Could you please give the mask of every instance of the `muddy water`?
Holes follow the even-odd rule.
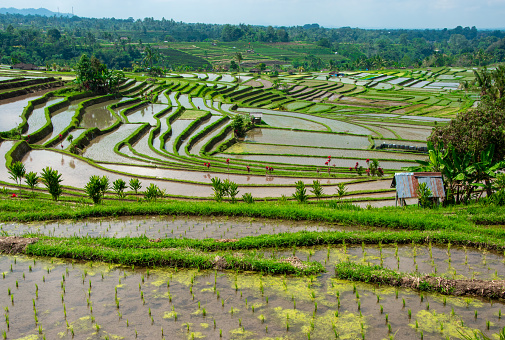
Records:
[[[279,164],[279,163],[291,165],[293,164],[307,166],[320,166],[322,170],[325,165],[326,157],[308,157],[265,155],[247,155],[235,154],[231,155],[224,153],[220,153],[215,155],[224,158],[232,158],[244,161],[256,161],[268,164]],[[414,165],[416,163],[396,161],[380,161],[380,165],[385,169],[400,169],[404,167],[409,167]],[[332,158],[332,164],[336,164],[337,167],[354,167],[356,163],[356,160],[350,159],[342,159]],[[365,166],[365,162],[361,161],[361,165]]]
[[[365,149],[370,145],[367,137],[349,135],[329,134],[286,130],[268,129],[255,128],[247,132],[245,139],[246,142],[251,142],[275,144],[290,145],[322,147],[331,147],[344,148],[348,147],[356,149]]]
[[[236,79],[232,76],[227,74],[223,74],[221,79],[220,80],[220,81],[225,82],[234,82],[235,80]]]
[[[169,114],[165,114],[161,117],[159,117],[160,123],[160,130],[156,138],[153,139],[153,146],[154,148],[159,150],[160,148],[161,142],[160,138],[168,129],[168,120]]]
[[[225,126],[226,122],[222,122],[217,126],[216,126],[210,131],[202,138],[196,143],[193,146],[190,150],[190,153],[193,155],[199,156],[200,153],[203,147],[213,138],[220,133]]]
[[[168,105],[169,103],[169,101],[166,95],[168,91],[169,90],[166,90],[164,91],[158,95],[158,99],[157,103],[162,104]]]
[[[60,141],[60,143],[56,145],[55,144],[55,148],[60,149],[66,149],[70,146],[71,142],[68,140],[68,136],[62,141]],[[86,129],[75,129],[71,131],[70,131],[69,135],[72,135],[74,140],[78,138],[80,135],[86,131]]]
[[[371,131],[367,129],[360,126],[337,120],[326,118],[324,118],[306,114],[291,112],[286,112],[274,110],[245,108],[239,108],[239,111],[248,112],[261,112],[265,114],[272,114],[289,117],[299,118],[324,124],[330,127],[331,130],[335,132],[347,132],[357,134],[362,134],[367,135],[371,133]],[[302,123],[296,128],[303,129],[310,129],[304,127],[308,123]]]
[[[82,118],[80,126],[84,128],[91,128],[96,127],[102,130],[112,125],[116,121],[116,117],[106,108],[110,105],[131,99],[129,98],[122,98],[108,101],[90,106],[86,108]]]
[[[48,90],[22,96],[20,96],[10,99],[0,101],[0,131],[8,131],[18,126],[22,122],[21,115],[24,109],[28,104],[32,100],[42,96],[44,94],[50,90]]]
[[[9,321],[9,329],[3,321],[0,330],[6,332],[9,339],[36,339],[40,330],[47,339],[95,339],[107,337],[111,339],[162,339],[162,334],[167,339],[220,339],[220,330],[224,339],[263,339],[268,338],[305,339],[324,339],[333,338],[336,331],[341,339],[382,339],[394,334],[397,339],[419,338],[422,330],[425,339],[460,338],[459,331],[469,335],[477,328],[489,336],[503,327],[503,319],[498,318],[499,310],[505,310],[503,303],[473,299],[447,297],[445,303],[442,295],[405,290],[337,280],[331,277],[331,264],[327,264],[328,273],[312,277],[262,276],[258,274],[215,271],[181,270],[162,268],[137,269],[90,262],[84,263],[42,258],[1,256],[0,269],[5,275],[1,285],[0,303]],[[488,331],[486,321],[491,323]]]
[[[202,171],[193,171],[169,169],[141,167],[135,167],[126,165],[112,164],[102,164],[103,167],[113,170],[136,175],[179,180],[187,180],[207,183],[211,184],[211,178],[216,177],[223,179],[228,179],[238,184],[282,184],[293,185],[296,181],[301,180],[308,184],[312,184],[313,178],[292,178],[286,177],[264,176],[252,175],[254,176],[219,173],[215,173]],[[321,179],[322,184],[338,183],[348,181],[349,179],[333,179]]]
[[[336,225],[336,224],[293,221],[275,221],[259,218],[254,218],[174,216],[152,216],[150,217],[135,217],[92,219],[76,222],[71,221],[30,223],[26,224],[18,223],[0,223],[0,230],[11,235],[23,235],[29,233],[35,233],[50,236],[62,237],[79,236],[104,237],[132,237],[145,236],[151,238],[189,238],[193,239],[220,238],[236,238],[288,232],[313,231],[349,231],[358,230],[358,227]]]
[[[130,160],[118,154],[114,151],[115,145],[122,141],[134,133],[140,126],[139,124],[123,124],[116,130],[104,135],[102,135],[94,139],[91,143],[85,150],[83,154],[84,157],[91,159],[95,161],[116,162],[126,163]]]
[[[171,124],[171,131],[170,136],[165,142],[164,149],[170,153],[174,153],[174,144],[179,136],[188,126],[194,122],[193,120],[181,120],[179,119],[177,120]]]
[[[144,156],[150,157],[149,158],[147,158],[148,160],[152,160],[160,162],[178,162],[178,161],[168,157],[168,155],[165,156],[154,151],[150,148],[148,143],[150,132],[149,130],[141,139],[132,146],[134,150]]]
[[[296,118],[269,114],[263,114],[262,119],[267,125],[274,127],[294,129],[302,129],[318,131],[327,131],[327,128],[324,126],[315,122],[310,121]]]
[[[41,172],[44,167],[49,166],[59,171],[62,175],[63,180],[62,185],[84,188],[91,175],[105,176],[109,176],[110,183],[120,178],[127,182],[133,177],[106,171],[92,166],[85,162],[76,158],[47,150],[32,150],[22,160],[26,167],[27,171]],[[209,185],[205,185],[146,179],[142,181],[145,187],[152,183],[165,190],[168,195],[177,195],[193,197],[210,197],[213,192]],[[293,188],[287,187],[275,187],[271,188],[257,187],[239,187],[241,195],[247,192],[251,193],[256,198],[288,196],[293,193]]]
[[[189,109],[194,109],[193,105],[190,103],[189,96],[186,94],[181,94],[178,99],[180,103],[184,108]]]
[[[208,126],[212,124],[218,120],[221,119],[221,116],[211,116],[209,119],[202,123],[188,136],[186,138],[182,143],[179,148],[178,153],[180,154],[184,154],[186,153],[185,148],[188,143],[191,139],[192,137],[196,135],[202,131]]]
[[[2,141],[4,142],[0,142],[0,179],[3,181],[11,181],[7,179],[10,175],[9,176],[6,166],[6,161],[5,156],[12,148],[17,141]]]
[[[51,118],[51,120],[53,127],[52,133],[51,133],[45,138],[36,144],[43,144],[48,141],[59,135],[65,128],[69,126],[71,122],[76,110],[81,102],[91,98],[84,98],[76,101],[72,101],[70,105],[67,107],[54,112]]]
[[[42,104],[35,106],[27,121],[28,125],[28,129],[25,135],[29,135],[38,130],[45,125],[47,121],[45,115],[45,108],[64,100],[64,98],[59,97],[55,97],[48,100],[48,101]]]
[[[338,149],[320,148],[313,148],[290,146],[286,146],[268,145],[256,143],[237,143],[226,149],[226,153],[244,153],[267,154],[280,154],[301,155],[322,156],[326,156],[330,155],[335,158],[344,157],[353,157],[361,159],[371,159],[376,158],[380,159],[409,160],[415,160],[422,159],[426,156],[418,154],[394,152],[386,152],[367,150]],[[366,166],[362,160],[360,165]]]
[[[157,121],[154,115],[165,109],[167,109],[167,105],[159,104],[150,104],[143,107],[131,113],[126,116],[129,122],[134,124],[137,123],[148,123],[152,126],[157,126]]]

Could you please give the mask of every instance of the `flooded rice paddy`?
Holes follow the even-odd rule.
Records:
[[[286,249],[263,249],[256,252],[259,256],[277,258],[296,256],[302,260],[318,261],[325,266],[326,273],[305,277],[270,275],[250,272],[167,268],[141,268],[72,260],[19,256],[0,256],[0,269],[3,273],[0,298],[6,321],[0,324],[0,331],[5,331],[8,338],[36,339],[44,335],[48,339],[68,338],[81,339],[220,339],[330,339],[384,339],[393,336],[398,339],[415,338],[438,339],[442,338],[459,339],[478,330],[489,336],[500,331],[504,324],[502,314],[505,309],[503,302],[467,297],[455,297],[406,289],[345,281],[333,278],[333,266],[342,261],[377,264],[407,272],[433,273],[450,278],[503,279],[505,275],[504,255],[468,248],[426,245],[356,245]],[[339,226],[247,219],[172,217],[168,216],[138,219],[110,219],[38,224],[2,224],[2,230],[11,234],[38,232],[45,235],[111,237],[144,235],[149,238],[170,237],[203,238],[219,238],[309,230],[346,230]],[[236,251],[237,257],[250,251]]]

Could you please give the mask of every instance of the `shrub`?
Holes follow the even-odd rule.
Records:
[[[141,182],[136,178],[132,178],[131,180],[130,178],[129,185],[130,189],[134,190],[135,194],[139,193],[138,192],[142,187]]]
[[[210,179],[211,180],[214,193],[214,198],[217,202],[221,202],[223,198],[224,194],[223,196],[224,187],[223,189],[223,183],[220,178],[214,177]]]
[[[242,195],[242,197],[245,203],[249,204],[253,204],[254,203],[254,199],[251,193],[246,193]]]
[[[25,176],[26,170],[25,165],[21,162],[18,161],[10,165],[7,172],[10,174],[10,179],[14,180],[17,184],[21,184],[21,179]]]
[[[124,196],[124,191],[126,187],[126,183],[125,181],[121,179],[117,179],[117,180],[113,182],[113,190],[115,191],[119,198],[123,198],[125,195]]]
[[[36,172],[30,172],[25,175],[25,181],[27,185],[31,188],[32,192],[32,196],[34,196],[34,188],[38,185],[39,177]]]
[[[96,204],[100,203],[100,202],[102,198],[102,186],[100,177],[96,175],[92,175],[94,176],[91,176],[88,182],[85,186],[84,189],[89,198],[92,199],[93,203]]]
[[[308,195],[307,196],[305,185],[303,181],[300,180],[295,183],[296,187],[296,190],[293,196],[299,203],[304,203],[307,201]]]
[[[313,183],[311,192],[315,195],[318,200],[320,199],[323,194],[324,194],[323,189],[319,180],[314,180]]]
[[[110,185],[109,180],[107,176],[102,176],[100,179],[100,190],[103,198],[105,195],[106,191],[110,189]]]
[[[58,171],[53,169],[49,167],[47,167],[42,170],[41,176],[41,180],[48,190],[51,195],[55,201],[57,201],[62,192],[62,186],[60,183],[63,181],[61,177],[62,176]]]
[[[152,183],[146,188],[145,194],[144,192],[144,197],[146,201],[156,201],[158,197],[163,197],[164,193],[160,190],[158,186]]]
[[[417,191],[419,201],[419,205],[424,208],[429,208],[431,207],[433,202],[432,202],[431,198],[432,196],[432,192],[430,188],[428,187],[426,183],[420,183],[418,188]]]
[[[236,183],[232,182],[230,182],[228,189],[228,195],[229,195],[231,199],[231,203],[236,203],[236,197],[238,194],[239,193],[238,186]]]
[[[341,200],[343,196],[345,196],[347,193],[347,188],[345,184],[346,183],[338,183],[336,188],[337,194],[338,199]]]

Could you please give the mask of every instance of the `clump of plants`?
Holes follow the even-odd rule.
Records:
[[[295,193],[293,193],[293,197],[300,203],[304,203],[307,201],[308,197],[305,186],[305,183],[302,181],[300,180],[295,183],[296,189],[295,188]]]
[[[42,171],[40,179],[47,189],[52,196],[53,200],[57,201],[63,190],[61,183],[63,181],[62,176],[58,171],[53,169],[49,167],[45,167]]]
[[[144,197],[146,201],[155,201],[159,198],[163,197],[164,196],[164,192],[156,185],[152,183],[146,188],[145,194],[144,192]]]

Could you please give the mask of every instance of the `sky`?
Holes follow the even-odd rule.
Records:
[[[479,29],[505,28],[505,0],[341,0],[135,0],[44,0],[1,0],[0,7],[31,8],[43,7],[55,12],[73,13],[82,17],[144,18],[149,17],[170,19],[190,23],[199,22],[203,23],[232,24],[244,23],[254,25],[292,26],[316,23],[325,27],[396,28],[453,28],[457,26],[475,26]]]

